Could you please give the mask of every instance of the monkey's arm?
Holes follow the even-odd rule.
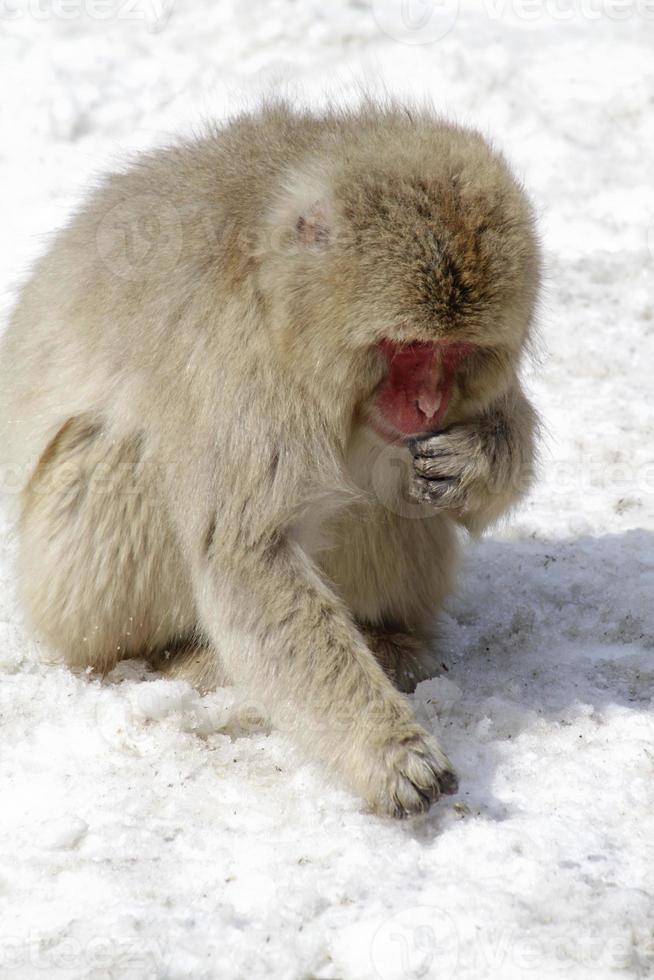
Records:
[[[438,434],[412,440],[409,447],[413,457],[413,468],[410,479],[409,492],[415,499],[428,502],[441,509],[450,511],[459,522],[473,533],[479,532],[496,520],[525,494],[534,475],[535,439],[538,422],[536,413],[517,383],[479,418],[451,427]]]
[[[202,497],[209,505],[200,521],[194,521],[187,503],[202,481],[199,473],[182,475],[186,486],[178,486],[177,523],[190,559],[200,627],[222,659],[227,673],[280,729],[291,732],[330,765],[338,768],[349,783],[379,812],[400,816],[425,809],[441,792],[452,792],[457,786],[450,764],[436,742],[414,721],[408,701],[390,683],[340,599],[325,580],[297,540],[300,536],[291,513],[303,513],[295,522],[308,519],[293,473],[277,461],[275,468],[267,465],[257,474],[250,468],[245,490],[228,496],[208,487]],[[268,462],[264,446],[256,458]],[[281,481],[283,493],[275,485]]]

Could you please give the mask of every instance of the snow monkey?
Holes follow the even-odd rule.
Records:
[[[280,102],[267,103],[192,141],[151,152],[104,182],[36,265],[9,324],[1,352],[0,411],[5,489],[19,490],[19,590],[36,633],[71,665],[106,672],[122,657],[142,657],[203,689],[233,683],[355,790],[375,812],[401,817],[422,811],[458,787],[453,768],[434,737],[417,723],[404,692],[435,671],[429,636],[434,615],[453,585],[461,526],[475,533],[485,528],[520,498],[531,478],[536,419],[517,376],[537,301],[539,262],[531,207],[507,164],[479,134],[439,119],[430,110],[367,102],[355,109],[315,113]]]

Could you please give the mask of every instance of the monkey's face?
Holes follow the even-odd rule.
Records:
[[[386,218],[372,214],[343,249],[351,253],[341,261],[341,281],[349,281],[351,304],[359,313],[350,335],[375,350],[382,376],[363,405],[363,416],[385,438],[398,439],[433,431],[456,420],[457,416],[482,409],[511,382],[528,335],[534,302],[537,262],[528,212],[521,199],[463,202],[455,189],[435,188],[429,197],[424,184],[403,186],[395,198],[385,198]]]
[[[379,432],[392,439],[435,431],[463,412],[482,409],[510,383],[525,345],[533,313],[538,275],[538,258],[529,204],[502,162],[492,157],[486,164],[486,183],[452,174],[430,178],[391,174],[367,174],[355,190],[344,188],[334,223],[345,228],[340,254],[332,259],[357,318],[352,317],[350,337],[378,352],[383,374],[366,405],[363,413]]]
[[[377,146],[377,156],[352,154],[328,178],[319,175],[303,194],[312,202],[299,212],[288,204],[280,217],[293,242],[283,261],[269,267],[268,285],[275,294],[290,349],[319,367],[333,391],[343,390],[347,359],[357,366],[348,383],[359,387],[355,397],[360,413],[388,439],[434,431],[463,412],[482,409],[511,382],[528,336],[536,295],[539,261],[530,205],[504,162],[475,134],[447,131],[447,145],[431,148],[427,138],[412,148],[397,144],[387,151]]]

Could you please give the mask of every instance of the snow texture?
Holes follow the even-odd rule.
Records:
[[[442,677],[421,684],[412,700],[419,718],[441,737],[461,776],[461,790],[420,820],[400,824],[376,817],[277,734],[253,728],[228,689],[202,698],[181,682],[167,682],[138,663],[122,665],[105,681],[54,666],[25,630],[13,590],[14,536],[8,517],[2,525],[0,579],[0,977],[142,980],[305,978],[360,980],[648,977],[654,975],[654,402],[651,377],[654,366],[654,5],[646,0],[490,0],[468,3],[386,0],[268,0],[51,0],[6,0],[0,10],[0,133],[2,300],[5,313],[47,233],[62,224],[97,174],[119,163],[127,152],[194,130],[280,83],[309,100],[356,98],[362,85],[428,98],[453,118],[477,125],[508,153],[531,192],[539,215],[549,278],[540,314],[541,338],[528,382],[546,421],[540,482],[510,523],[469,548],[459,590],[441,624]]]

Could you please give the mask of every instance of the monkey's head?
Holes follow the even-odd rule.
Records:
[[[263,282],[269,295],[272,314],[289,352],[300,353],[308,371],[324,377],[335,398],[356,392],[357,410],[387,438],[401,438],[438,429],[466,411],[481,409],[510,384],[531,329],[539,275],[539,258],[530,203],[501,156],[492,151],[479,134],[447,124],[430,116],[368,110],[323,135],[323,151],[314,153],[289,174],[268,226],[274,246],[262,258]]]

